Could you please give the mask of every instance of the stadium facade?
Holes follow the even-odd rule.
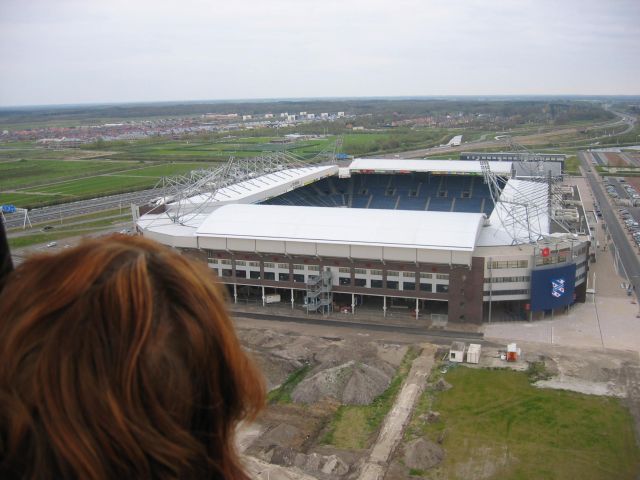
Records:
[[[142,209],[136,225],[139,232],[208,264],[228,287],[235,302],[252,295],[265,303],[274,297],[313,312],[325,312],[337,307],[355,313],[361,307],[387,309],[399,306],[410,309],[415,316],[444,315],[452,322],[480,322],[495,319],[533,319],[585,300],[591,235],[577,187],[517,178],[514,166],[508,161],[405,160],[395,159],[356,159],[345,165],[287,166],[206,190],[206,182],[183,190],[181,197],[165,196],[152,207]]]

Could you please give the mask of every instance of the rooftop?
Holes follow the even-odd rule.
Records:
[[[371,170],[371,173],[387,173],[396,172],[404,173],[415,172],[430,172],[438,174],[482,174],[481,164],[478,162],[459,160],[433,160],[407,159],[393,158],[379,159],[357,158],[350,164],[349,169],[353,171]],[[491,171],[501,175],[511,176],[511,162],[491,161],[489,163]]]
[[[195,235],[203,237],[235,238],[344,244],[467,251],[473,251],[485,217],[479,213],[462,213],[338,208],[233,204],[223,206],[211,213],[197,230]]]

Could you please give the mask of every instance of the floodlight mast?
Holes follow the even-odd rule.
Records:
[[[539,154],[531,152],[511,138],[507,137],[508,143],[512,150],[518,153],[520,165],[530,175],[526,175],[526,182],[521,182],[517,188],[513,183],[509,185],[508,196],[503,190],[505,179],[491,171],[489,160],[479,159],[485,182],[488,186],[496,215],[511,239],[513,244],[526,243],[535,243],[549,236],[549,228],[543,228],[538,219],[540,215],[545,215],[549,220],[549,226],[553,222],[566,232],[570,233],[571,229],[564,217],[562,192],[549,171],[545,175],[544,162]],[[540,183],[547,186],[543,189],[539,188]],[[526,239],[521,233],[526,232]],[[518,229],[521,235],[517,234]]]

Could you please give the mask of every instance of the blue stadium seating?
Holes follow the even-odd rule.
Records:
[[[429,173],[395,174],[356,174],[348,178],[328,177],[261,203],[275,205],[290,205],[362,208],[432,211],[481,212],[490,214],[493,208],[488,186],[484,184],[481,177],[462,175],[433,175]]]

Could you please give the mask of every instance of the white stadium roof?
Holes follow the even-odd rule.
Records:
[[[388,159],[378,159],[358,158],[353,160],[348,168],[353,173],[364,171],[370,171],[370,173],[415,172],[429,172],[441,174],[482,174],[480,162],[459,160],[431,160],[409,159],[392,158]],[[493,161],[487,162],[492,172],[502,175],[511,175],[511,162]]]
[[[207,194],[191,197],[189,201],[196,204],[205,201],[211,201],[219,203],[250,203],[254,201],[264,199],[263,193],[274,193],[278,195],[284,193],[281,189],[283,187],[291,187],[296,188],[302,185],[319,179],[337,172],[337,167],[333,165],[323,166],[315,166],[292,168],[270,173],[234,184],[217,190],[212,199]]]
[[[479,213],[420,212],[416,211],[286,206],[234,204],[222,206],[209,215],[196,232],[197,237],[235,238],[323,243],[383,246],[406,248],[441,249],[464,251],[473,251],[485,216]]]

